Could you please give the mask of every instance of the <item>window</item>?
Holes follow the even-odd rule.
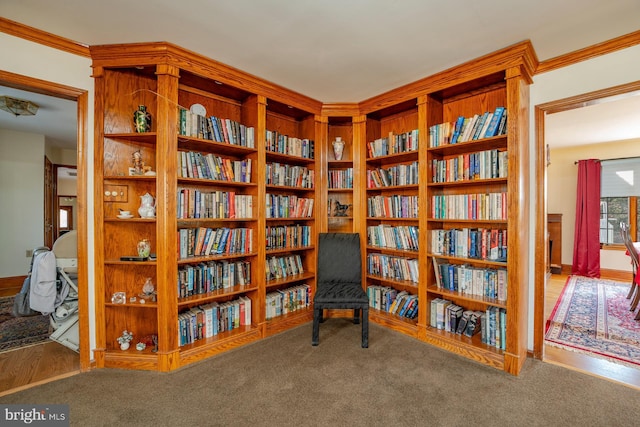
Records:
[[[600,219],[600,244],[605,245],[624,245],[620,234],[619,225],[621,221],[629,224],[631,235],[636,236],[635,241],[640,241],[640,216],[638,200],[640,196],[640,158],[626,158],[628,159],[605,160],[601,162],[602,169],[601,176]]]

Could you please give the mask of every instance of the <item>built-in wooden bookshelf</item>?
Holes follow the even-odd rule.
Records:
[[[96,95],[96,159],[96,196],[101,202],[96,215],[96,240],[100,249],[96,255],[96,366],[168,371],[311,320],[308,300],[315,286],[315,206],[305,204],[305,213],[283,211],[276,215],[265,215],[267,195],[289,202],[296,198],[306,201],[316,200],[316,162],[312,150],[321,104],[167,43],[92,47]],[[266,294],[273,291],[295,301],[282,315],[266,317]],[[266,280],[269,259],[297,259],[300,270]],[[153,119],[150,132],[135,133],[132,113],[144,104]],[[140,218],[137,214],[140,198],[145,192],[154,197],[156,217]],[[136,255],[137,241],[148,238],[154,258],[134,261],[122,260],[122,256]],[[287,179],[298,179],[294,182],[271,182],[266,179],[270,167],[276,163],[287,167]],[[266,248],[267,229],[289,238],[285,243]],[[134,333],[132,347],[121,351],[117,339],[125,329]],[[131,176],[132,156],[137,151],[147,174]],[[155,296],[142,298],[142,286],[149,277],[156,288]],[[289,135],[285,149],[272,142],[283,142],[273,134]],[[134,218],[118,218],[119,209],[132,211]],[[112,302],[113,295],[122,291],[126,300]],[[301,306],[301,287],[307,288],[306,303]],[[139,341],[148,343],[144,349],[135,348]]]
[[[101,46],[91,47],[96,87],[96,160],[96,199],[101,201],[96,212],[96,366],[168,371],[311,321],[316,271],[316,245],[318,232],[359,232],[363,249],[363,284],[371,296],[370,320],[458,354],[517,375],[526,359],[526,313],[529,207],[520,196],[528,187],[528,87],[536,60],[530,43],[524,42],[355,104],[324,104],[167,43]],[[431,325],[431,315],[439,300],[447,300],[467,310],[506,315],[503,347],[483,343],[478,335],[469,337]],[[436,270],[441,263],[502,272],[502,295],[482,295],[438,286]],[[435,236],[471,236],[480,228],[508,239],[496,256],[481,256],[455,247],[434,245]],[[485,128],[452,144],[448,134],[460,117],[469,118],[494,112],[503,106],[509,115],[503,134],[487,134]],[[441,215],[436,206],[491,192],[502,202],[501,217]],[[185,341],[179,333],[183,325],[199,319],[230,305],[243,313],[234,325],[216,333]],[[452,168],[476,158],[497,159],[505,173],[494,176],[453,175]],[[120,350],[116,339],[126,328],[140,338],[157,335],[157,348]],[[118,219],[119,208],[135,212],[145,192],[155,197],[156,217]],[[145,104],[153,119],[150,132],[134,132],[133,112]],[[137,241],[149,239],[155,260],[123,261],[120,256],[135,254]],[[234,236],[235,246],[222,250],[201,240],[226,233]],[[129,175],[133,153],[138,151],[152,175]],[[156,300],[134,301],[148,277],[156,286]],[[339,137],[345,144],[342,159],[335,159],[332,144]],[[186,278],[202,276],[222,277],[222,286]],[[110,301],[115,292],[126,292],[124,305]],[[210,200],[227,201],[227,210],[206,205]],[[349,209],[336,217],[335,201]],[[236,281],[224,277],[229,268],[235,269]],[[438,145],[431,142],[430,134],[437,130]],[[182,169],[190,159],[195,170]],[[226,141],[220,126],[228,126]]]

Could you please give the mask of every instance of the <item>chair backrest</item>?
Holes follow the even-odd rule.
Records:
[[[317,265],[317,280],[319,284],[323,282],[342,281],[356,283],[361,283],[362,265],[360,242],[360,237],[358,233],[319,233],[319,239]]]
[[[634,245],[629,232],[629,226],[624,222],[620,222],[620,229],[623,241],[635,268],[638,268],[640,263],[640,257],[637,250]]]

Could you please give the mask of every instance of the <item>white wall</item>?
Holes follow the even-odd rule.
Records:
[[[640,80],[638,69],[640,62],[640,45],[626,49],[546,73],[541,74],[534,77],[534,83],[530,89],[530,148],[531,168],[535,173],[536,152],[534,107],[537,105]],[[529,299],[529,341],[528,348],[533,350],[534,274],[533,268],[530,272]],[[531,235],[535,236],[535,217],[536,201],[535,180],[532,178],[530,196],[532,212]],[[534,247],[535,243],[533,238],[531,244],[531,256],[530,265],[534,266]],[[563,246],[565,245],[563,231]]]
[[[31,258],[26,256],[26,251],[43,245],[44,213],[44,173],[45,139],[42,135],[0,129],[0,193],[2,200],[0,204],[0,217],[2,221],[0,229],[0,277],[10,277],[26,275],[29,269]]]
[[[94,214],[93,207],[94,203],[93,194],[94,181],[93,176],[93,145],[94,137],[93,129],[94,117],[93,108],[94,104],[92,71],[90,59],[51,48],[0,32],[0,69],[6,71],[88,91],[88,111],[86,156],[88,169],[87,176],[87,195],[88,255],[88,285],[90,332],[91,339],[90,348],[95,348],[94,277]],[[40,216],[40,225],[44,221]]]

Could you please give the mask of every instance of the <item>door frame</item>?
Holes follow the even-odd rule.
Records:
[[[88,264],[87,255],[88,251],[87,206],[87,173],[88,161],[87,157],[88,133],[89,96],[87,90],[77,88],[0,70],[0,85],[60,98],[75,101],[77,105],[77,169],[78,173],[77,186],[77,200],[78,210],[77,214],[78,234],[78,271],[79,305],[78,309],[79,317],[79,335],[80,341],[79,345],[80,367],[81,371],[86,371],[90,369],[89,298],[88,279]]]
[[[544,136],[545,132],[545,119],[546,115],[610,101],[614,98],[630,97],[632,92],[640,91],[640,81],[629,83],[537,105],[534,108],[534,115],[536,134],[536,163],[535,170],[543,172],[536,175],[536,235],[535,240],[534,305],[533,354],[534,358],[544,360],[544,331],[546,319],[544,318],[545,294],[547,279],[546,267],[548,258],[547,211],[547,192],[548,180],[546,144]]]

